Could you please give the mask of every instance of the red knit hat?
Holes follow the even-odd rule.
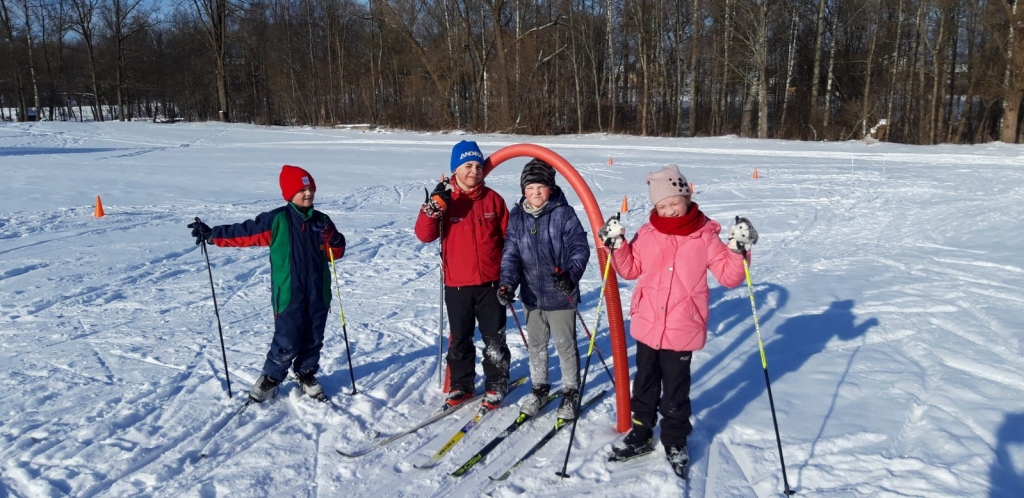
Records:
[[[279,182],[282,193],[285,200],[290,202],[299,191],[307,187],[312,187],[315,191],[316,187],[314,179],[309,173],[300,167],[288,165],[284,165],[279,176]]]

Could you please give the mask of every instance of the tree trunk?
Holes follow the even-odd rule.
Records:
[[[40,102],[37,79],[34,62],[33,47],[34,46],[30,21],[31,12],[28,0],[23,0],[22,3],[24,18],[24,26],[26,42],[26,47],[28,58],[28,65],[34,100],[35,115],[37,120],[44,120],[40,108]]]
[[[874,55],[881,16],[882,5],[881,0],[876,0],[876,15],[871,27],[871,31],[868,54],[866,59],[865,76],[865,82],[863,91],[861,115],[862,134],[862,138],[866,139],[871,107],[871,93],[872,75]]]
[[[606,7],[607,59],[608,87],[608,97],[610,109],[609,132],[614,134],[616,123],[616,79],[615,75],[617,69],[614,57],[614,21],[613,0],[607,0]]]
[[[1024,84],[1016,81],[1024,78],[1018,74],[1017,59],[1022,57],[1018,54],[1015,58],[1015,25],[1018,21],[1017,16],[1018,0],[1009,0],[1012,5],[1009,11],[1009,26],[1006,56],[1006,67],[1003,84],[1005,95],[1002,101],[1002,116],[1000,122],[1000,141],[1007,143],[1016,143],[1019,111],[1024,90],[1021,88]]]
[[[811,111],[810,122],[812,126],[817,123],[820,117],[818,95],[819,97],[819,85],[822,51],[822,47],[824,40],[826,0],[819,0],[817,19],[817,25],[815,43],[813,48],[814,56],[813,69],[811,81]]]
[[[23,121],[27,119],[27,104],[23,86],[22,74],[17,66],[15,50],[15,40],[13,28],[13,23],[10,11],[5,0],[0,0],[0,25],[4,30],[4,34],[8,42],[8,49],[15,79],[16,92],[18,103],[18,113],[21,120]]]
[[[786,74],[785,85],[783,89],[783,98],[781,118],[777,133],[775,134],[776,138],[786,133],[786,122],[790,92],[793,76],[793,70],[795,63],[795,51],[798,32],[797,30],[798,24],[798,11],[794,8],[789,34],[789,46],[786,67]]]
[[[892,116],[897,84],[897,79],[899,64],[899,58],[902,28],[903,0],[899,0],[898,15],[896,21],[896,37],[892,55],[892,73],[887,101],[886,122],[887,123],[886,130],[883,136],[877,137],[881,140],[887,139],[888,135],[888,130],[893,127]]]
[[[831,99],[834,77],[835,54],[838,43],[837,39],[838,19],[838,13],[833,13],[832,26],[831,24],[832,42],[830,47],[829,60],[829,65],[827,73],[827,79],[825,97],[825,111],[823,127],[823,134],[829,134],[828,130],[833,112],[831,103]]]
[[[757,60],[758,66],[757,70],[758,110],[758,139],[768,139],[768,100],[767,96],[768,90],[767,72],[768,60],[768,21],[767,2],[762,2],[760,8],[758,19],[758,34],[761,36],[759,42],[755,48],[757,56]]]
[[[697,68],[699,57],[698,47],[700,23],[699,20],[699,0],[693,0],[691,27],[692,31],[691,40],[691,56],[689,72],[690,76],[688,125],[689,127],[689,134],[692,138],[697,135],[696,121],[697,99],[697,85],[698,77]]]

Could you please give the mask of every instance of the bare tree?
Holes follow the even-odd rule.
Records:
[[[229,6],[228,0],[192,0],[196,12],[204,28],[206,39],[213,54],[215,62],[215,76],[219,105],[218,117],[221,121],[226,122],[230,121],[230,115],[227,80],[227,46]]]
[[[1018,15],[1018,0],[1007,0],[1005,7],[1007,21],[1006,64],[1003,87],[1005,92],[1002,101],[1002,115],[999,127],[999,140],[1008,143],[1015,143],[1018,135],[1018,123],[1021,104],[1024,97],[1024,76],[1021,69],[1024,58],[1024,51],[1018,46],[1020,42],[1016,33],[1017,25],[1022,22]]]
[[[0,0],[0,26],[3,30],[6,38],[10,60],[15,78],[15,85],[18,104],[18,114],[22,120],[27,119],[27,104],[23,89],[22,73],[17,66],[17,58],[15,52],[16,44],[13,17],[6,0]]]

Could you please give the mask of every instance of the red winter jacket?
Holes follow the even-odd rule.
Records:
[[[421,242],[430,243],[442,237],[442,262],[446,286],[456,287],[478,285],[499,280],[502,253],[509,215],[504,198],[482,184],[481,191],[468,194],[457,187],[453,189],[452,201],[441,218],[429,218],[421,209],[415,225],[416,236]]]

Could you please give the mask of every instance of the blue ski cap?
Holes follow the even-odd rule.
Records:
[[[470,141],[462,140],[452,148],[451,163],[451,172],[454,173],[457,168],[463,164],[470,161],[477,161],[482,164],[484,161],[484,157],[480,149],[475,141]]]

